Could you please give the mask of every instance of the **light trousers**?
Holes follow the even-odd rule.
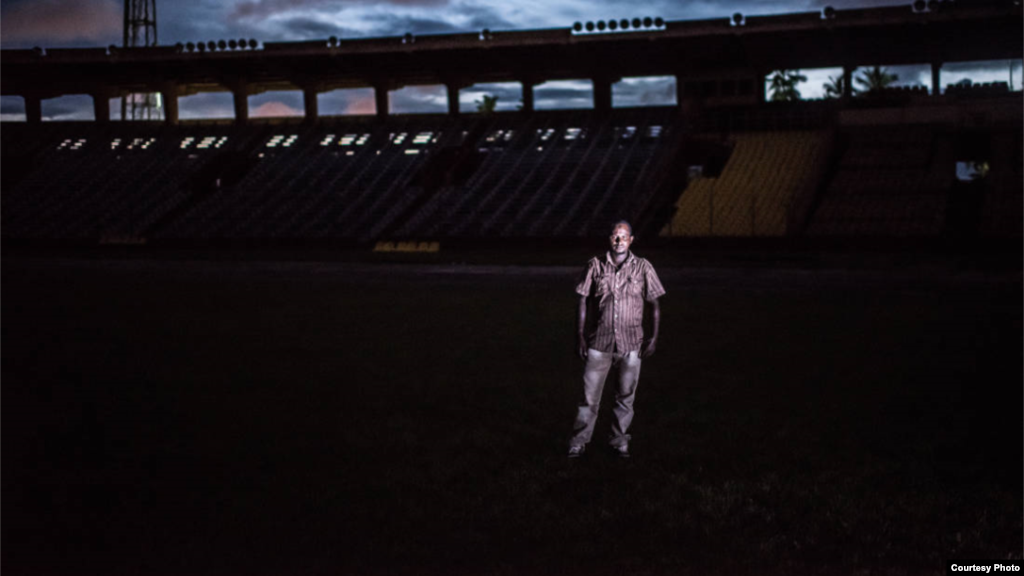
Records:
[[[613,408],[614,420],[611,425],[610,445],[617,446],[628,445],[631,436],[627,433],[634,415],[633,405],[640,372],[641,360],[638,350],[625,353],[605,352],[589,349],[583,375],[583,398],[579,404],[570,446],[585,445],[591,440],[596,422],[607,375],[613,365],[618,365],[618,382],[615,394],[615,404]]]

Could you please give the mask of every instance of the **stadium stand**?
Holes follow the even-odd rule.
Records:
[[[480,116],[395,116],[383,123],[367,118],[327,119],[321,123],[179,124],[64,123],[35,127],[13,124],[3,130],[5,165],[14,157],[21,168],[4,179],[2,220],[4,237],[87,241],[324,238],[370,241],[385,233],[412,236],[509,238],[526,236],[589,235],[615,218],[641,216],[656,193],[648,189],[657,161],[672,150],[674,111],[671,107],[617,111],[609,117],[588,111]]]
[[[933,128],[900,126],[854,130],[848,134],[844,153],[810,220],[807,234],[822,236],[937,236],[943,232],[947,200],[953,183],[953,138],[949,135],[938,133]]]
[[[1021,193],[1021,184],[1024,180],[1024,147],[1021,142],[1024,138],[1019,130],[996,133],[992,135],[991,156],[991,170],[981,191],[984,195],[984,203],[981,210],[979,235],[993,237],[1020,238],[1024,233],[1024,223],[1021,218],[1024,213],[1024,197]]]
[[[670,109],[620,111],[607,120],[584,111],[552,116],[547,122],[530,119],[498,123],[485,135],[478,149],[480,168],[464,184],[444,186],[426,203],[422,212],[398,229],[399,235],[441,237],[503,237],[586,236],[603,229],[620,214],[639,216],[647,209],[651,195],[648,166],[671,150],[673,113]]]
[[[802,205],[801,199],[813,192],[829,150],[830,135],[822,131],[797,131],[742,134],[734,138],[733,151],[720,175],[716,177],[697,176],[691,181],[676,203],[676,213],[661,231],[661,236],[783,236],[793,232],[791,225],[793,208]]]
[[[1020,3],[992,0],[937,7],[933,3],[758,16],[643,23],[643,29],[563,28],[281,42],[227,41],[133,49],[85,47],[2,51],[4,96],[23,99],[25,123],[3,122],[0,233],[6,245],[145,243],[162,245],[325,241],[357,244],[409,240],[603,237],[610,222],[624,218],[643,236],[756,238],[799,237],[822,244],[850,238],[1019,238],[1022,234],[1021,93],[1013,79],[1013,63],[1020,60]],[[818,100],[775,101],[764,80],[774,70],[842,69],[848,88],[858,67],[876,65],[930,67],[930,82]],[[459,90],[489,81],[521,84],[521,111],[465,115],[459,109]],[[613,85],[626,78],[674,76],[673,106],[626,108],[613,106]],[[537,111],[533,88],[558,78],[591,82],[593,109]],[[389,104],[392,89],[444,85],[449,114],[394,114]],[[141,87],[161,94],[163,121],[119,122],[111,118],[110,98],[136,93]],[[229,90],[235,117],[221,121],[184,121],[178,104],[182,95]],[[374,92],[373,116],[322,116],[317,105],[319,94],[350,87]],[[279,90],[302,92],[305,118],[255,119],[249,112],[249,96]],[[961,80],[941,90],[944,66],[972,62],[1011,62],[1009,82]],[[93,98],[93,122],[44,122],[43,101],[72,94]]]
[[[940,124],[823,126],[825,107],[814,102],[800,114],[792,104],[740,111],[730,118],[722,109],[704,119],[721,126],[771,126],[753,131],[699,131],[673,107],[618,109],[609,114],[586,110],[480,115],[395,115],[384,121],[370,117],[327,117],[316,123],[281,120],[243,125],[214,121],[170,125],[161,123],[6,123],[3,130],[2,233],[5,239],[111,243],[210,241],[338,240],[364,242],[395,238],[459,238],[584,237],[604,234],[609,221],[631,218],[640,233],[668,237],[938,237],[946,235],[1021,237],[1021,135],[1013,130]],[[985,174],[969,182],[956,180],[957,162],[981,165]],[[687,181],[688,167],[704,164],[703,174]],[[705,150],[703,158],[692,158],[694,147]]]

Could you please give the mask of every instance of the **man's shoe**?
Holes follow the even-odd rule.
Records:
[[[585,451],[585,445],[574,445],[569,447],[568,456],[570,458],[577,458],[583,455]]]
[[[620,458],[630,458],[630,453],[628,444],[625,444],[617,446],[613,446],[612,449],[616,456]]]

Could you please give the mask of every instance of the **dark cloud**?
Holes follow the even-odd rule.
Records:
[[[230,19],[263,19],[300,10],[319,9],[331,7],[335,9],[340,9],[342,3],[336,0],[247,0],[236,3],[229,13]]]
[[[810,9],[819,9],[830,6],[836,9],[856,9],[886,6],[906,6],[910,11],[911,0],[809,0],[807,3]]]
[[[994,60],[996,61],[969,62],[957,63],[944,63],[941,69],[943,73],[974,73],[981,72],[1009,74],[1010,64],[1011,60]],[[1012,60],[1014,64],[1014,70],[1018,72],[1021,68],[1021,59]]]
[[[592,99],[593,89],[588,85],[584,85],[577,89],[568,87],[546,88],[539,86],[534,89],[534,96],[537,101],[542,99],[549,100],[589,99]]]
[[[439,8],[448,5],[450,0],[304,0],[245,0],[235,4],[229,14],[231,18],[244,19],[264,19],[289,13],[294,11],[327,10],[337,12],[349,7],[360,6],[423,7]]]
[[[291,18],[281,22],[274,22],[256,35],[262,41],[285,41],[324,38],[335,36],[341,39],[392,36],[399,36],[409,33],[416,35],[441,34],[466,32],[467,30],[442,19],[430,19],[388,14],[373,14],[360,17],[360,27],[336,25],[326,21],[304,16]],[[345,22],[345,18],[338,18],[338,22]]]
[[[285,21],[282,25],[283,29],[288,32],[288,37],[295,40],[327,38],[333,36],[342,36],[342,30],[336,25],[312,18],[304,17],[296,17]]]
[[[363,89],[355,89],[337,90],[319,95],[318,100],[319,114],[325,116],[348,114],[371,114],[375,112],[375,97],[373,89],[365,88]]]
[[[304,112],[302,108],[296,108],[284,103],[276,101],[268,101],[250,110],[249,117],[253,118],[270,117],[299,117],[304,116]]]
[[[303,95],[301,91],[296,90],[294,91],[272,91],[266,92],[256,95],[250,96],[249,101],[250,108],[255,108],[270,102],[277,102],[296,109],[301,110],[304,108]]]
[[[463,18],[467,18],[467,22],[462,27],[464,31],[474,31],[486,29],[497,30],[509,30],[518,28],[518,26],[503,17],[496,11],[490,7],[474,5],[459,5],[453,9],[453,12]]]
[[[637,88],[639,104],[648,106],[672,105],[676,104],[676,84],[674,80],[668,80],[652,85],[639,87]]]
[[[400,90],[392,91],[390,97],[390,103],[392,111],[398,113],[438,113],[447,111],[447,101],[446,90],[444,86],[411,86]]]
[[[535,110],[542,110],[577,109],[587,109],[592,107],[592,101],[589,99],[573,99],[569,100],[559,99],[551,99],[537,98],[535,101]]]
[[[475,98],[477,94],[485,94],[499,97],[499,99],[504,100],[519,99],[522,95],[522,88],[520,84],[516,83],[502,83],[500,84],[480,84],[465,88],[461,92],[464,94],[473,94]]]
[[[92,103],[92,97],[84,95],[71,95],[42,101],[42,117],[49,119],[56,120],[79,119],[94,119],[94,114]]]
[[[4,48],[27,48],[35,45],[71,47],[105,45],[122,42],[123,8],[117,0],[94,0],[90,2],[79,0],[37,0],[32,2],[19,2],[5,5],[0,20],[0,44]]]
[[[439,34],[465,32],[464,28],[456,26],[445,20],[437,19],[429,19],[390,14],[376,14],[365,18],[364,21],[368,23],[372,30],[370,36],[395,36],[407,33],[420,34]]]
[[[519,82],[511,81],[505,82],[486,82],[474,84],[463,89],[469,91],[480,91],[482,90],[490,92],[507,93],[521,93],[522,84]]]
[[[535,109],[588,108],[593,105],[593,93],[592,84],[585,80],[560,80],[555,82],[538,85],[534,90]]]
[[[484,95],[495,96],[499,97],[495,109],[499,111],[509,111],[518,109],[522,101],[522,90],[521,85],[514,83],[503,83],[499,84],[481,84],[463,89],[460,94],[460,110],[466,112],[475,112]]]
[[[234,118],[233,95],[227,92],[202,92],[197,94],[179,98],[179,118],[186,119]]]
[[[23,114],[25,111],[25,106],[23,98],[12,96],[4,96],[0,98],[0,114]]]
[[[667,20],[690,20],[726,18],[737,12],[750,16],[819,11],[826,6],[843,9],[890,5],[909,5],[912,0],[791,0],[787,1],[773,0],[691,0],[684,2],[676,0],[651,0],[640,3],[633,0],[592,0],[584,13],[554,4],[553,13],[564,15],[568,20],[552,23],[557,26],[570,26],[574,20],[601,20],[642,17],[661,17]]]
[[[345,12],[334,13],[325,9],[320,11],[321,17],[317,18],[306,15],[293,17],[281,23],[271,23],[271,39],[264,34],[260,38],[281,40],[329,37],[333,35],[342,38],[400,36],[406,33],[421,35],[474,32],[487,28],[496,30],[517,28],[513,23],[501,17],[495,10],[485,7],[466,5],[458,5],[444,11],[444,17],[433,18],[390,12],[373,12],[360,15],[357,24],[345,24],[351,21]],[[338,24],[329,23],[333,18]]]
[[[162,44],[173,44],[177,42],[193,42],[235,38],[255,38],[262,39],[262,31],[248,23],[224,17],[224,8],[220,3],[198,2],[165,2],[160,4],[158,35]]]

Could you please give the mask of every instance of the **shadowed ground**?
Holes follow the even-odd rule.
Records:
[[[923,270],[661,269],[666,294],[659,353],[642,367],[632,461],[618,461],[596,449],[578,462],[563,457],[582,366],[573,355],[574,267],[377,266],[349,264],[6,258],[3,263],[2,336],[3,570],[5,574],[780,574],[802,570],[814,573],[942,574],[947,558],[1022,557],[1021,279],[1019,271],[983,273],[950,266]]]

